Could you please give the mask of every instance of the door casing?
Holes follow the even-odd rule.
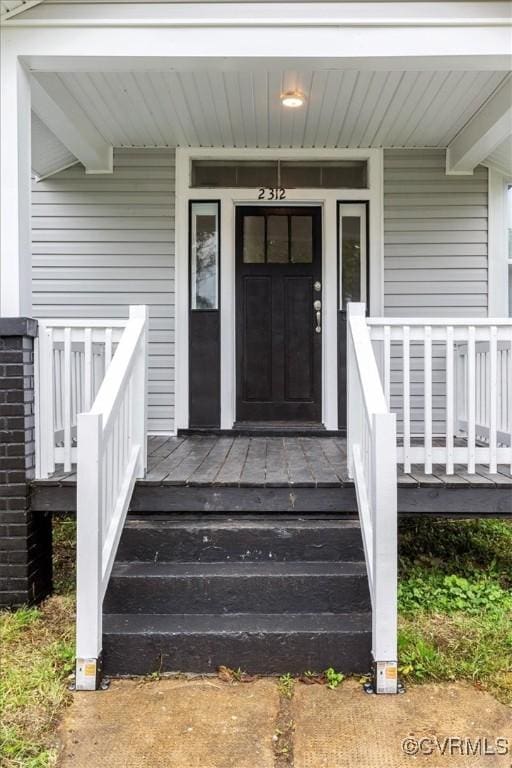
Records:
[[[322,423],[329,431],[338,429],[337,333],[337,201],[369,201],[369,242],[371,250],[370,275],[370,315],[382,316],[384,303],[383,224],[383,151],[379,149],[269,149],[189,148],[176,149],[175,241],[176,245],[176,327],[175,360],[176,381],[174,432],[189,427],[188,378],[189,332],[188,235],[188,202],[197,199],[221,200],[221,428],[230,430],[235,422],[236,400],[235,250],[235,222],[237,205],[257,203],[258,190],[237,188],[194,188],[190,186],[191,159],[286,159],[323,160],[364,159],[368,160],[368,188],[339,190],[315,189],[287,189],[286,204],[322,207],[323,274],[322,393]]]

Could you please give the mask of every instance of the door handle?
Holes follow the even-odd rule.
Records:
[[[313,306],[315,311],[315,318],[316,322],[315,331],[317,334],[321,334],[321,309],[322,305],[321,301],[317,299],[313,302]]]

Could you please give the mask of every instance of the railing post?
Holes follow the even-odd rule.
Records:
[[[77,609],[76,690],[95,690],[99,685],[101,674],[102,625],[102,447],[102,415],[92,413],[78,414],[77,508]]]
[[[357,364],[352,336],[351,319],[356,316],[365,317],[366,311],[364,303],[349,302],[347,305],[347,357],[346,361],[347,369],[347,464],[348,474],[350,478],[354,478],[353,455],[353,448],[354,444],[360,442],[361,418],[360,410],[362,406],[360,399],[358,380]]]
[[[396,414],[379,413],[373,415],[373,442],[372,471],[374,475],[371,480],[372,496],[371,504],[374,510],[373,549],[373,592],[374,596],[372,616],[372,651],[374,666],[374,689],[376,693],[397,693],[397,501],[396,464]]]
[[[40,322],[38,332],[36,362],[37,370],[36,375],[38,392],[36,403],[36,417],[38,425],[36,448],[36,478],[45,480],[55,469],[54,456],[55,452],[54,429],[53,400],[54,375],[53,356],[53,343],[52,330],[47,328],[45,322]]]
[[[141,348],[137,359],[136,370],[134,376],[134,386],[131,395],[131,409],[130,420],[132,427],[133,442],[141,446],[137,472],[137,478],[144,478],[147,466],[147,439],[146,435],[147,413],[147,346],[148,312],[146,305],[130,306],[130,319],[144,319],[144,331],[141,341]]]
[[[41,407],[41,373],[40,350],[40,342],[38,336],[34,340],[34,429],[35,451],[35,475],[36,479],[42,478],[42,462]],[[40,328],[37,333],[41,333]]]

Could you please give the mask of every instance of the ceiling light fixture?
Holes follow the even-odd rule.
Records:
[[[303,106],[305,100],[305,96],[301,92],[297,91],[290,91],[285,93],[281,97],[281,102],[284,107],[291,108],[297,108]]]

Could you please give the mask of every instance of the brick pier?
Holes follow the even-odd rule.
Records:
[[[33,513],[30,508],[30,484],[35,474],[34,362],[34,340],[37,333],[37,321],[27,318],[0,318],[0,607],[15,607],[38,602],[50,592],[52,583],[51,558],[51,515],[47,513]]]

